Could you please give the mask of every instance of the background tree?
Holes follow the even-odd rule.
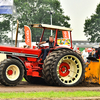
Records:
[[[98,4],[96,9],[95,14],[91,15],[91,17],[86,19],[85,21],[84,28],[85,35],[87,36],[89,41],[92,42],[100,42],[100,4]]]
[[[3,38],[4,39],[4,41],[10,42],[8,41],[9,39],[7,35],[9,31],[7,30],[10,30],[10,21],[5,19],[4,20],[3,22],[2,20],[0,23],[0,41],[1,43]],[[1,14],[1,18],[3,20],[2,17],[4,16],[2,15]]]
[[[70,24],[67,22],[71,19],[69,17],[64,15],[63,9],[61,7],[59,0],[14,0],[14,3],[17,9],[17,19],[18,19],[20,24],[19,27],[19,33],[23,35],[23,37],[22,35],[23,39],[25,38],[24,35],[24,25],[27,25],[37,23],[51,24],[50,21],[50,11],[54,12],[53,13],[52,20],[53,18],[53,25],[57,25],[61,26],[70,27]],[[40,36],[42,31],[42,30],[37,29],[33,28],[31,28],[32,33],[32,37],[33,41],[35,41],[36,35]],[[11,18],[11,15],[7,15],[3,17],[7,19],[5,20],[8,20],[11,25],[12,16]],[[47,38],[50,34],[50,31],[46,31],[46,36]],[[16,22],[16,18],[14,18],[14,23],[13,23],[15,27]],[[60,38],[61,33],[59,36]],[[9,28],[8,31],[10,30]]]

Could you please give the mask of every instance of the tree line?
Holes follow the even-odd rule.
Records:
[[[22,34],[22,41],[23,41],[25,37],[24,32],[24,25],[26,25],[38,23],[51,24],[50,21],[50,11],[54,12],[53,13],[52,20],[53,18],[53,25],[64,26],[69,28],[70,26],[71,25],[67,22],[70,21],[70,17],[68,15],[64,15],[64,12],[62,8],[59,0],[14,0],[14,5],[16,6],[16,10],[17,12],[16,16],[12,18],[12,15],[0,15],[0,20],[1,18],[0,25],[0,43],[2,39],[5,39],[5,41],[10,41],[10,39],[7,35],[8,33],[12,31],[12,19],[13,21],[13,26],[17,25],[16,24],[16,20],[18,19],[20,23],[19,28],[19,34]],[[95,14],[93,14],[88,18],[85,19],[84,28],[85,36],[88,37],[88,41],[93,42],[100,42],[100,4],[98,4],[96,9]],[[32,41],[36,41],[36,36],[40,36],[42,32],[41,30],[33,28],[31,28],[32,34]],[[47,38],[50,34],[50,31],[46,31],[46,36]],[[59,33],[58,37],[61,37],[61,33]],[[14,28],[15,30],[15,27]]]
[[[5,35],[6,37],[8,33],[12,31],[12,26],[11,28],[12,22],[13,19],[13,26],[17,25],[16,24],[16,19],[18,19],[20,24],[19,25],[19,34],[22,34],[23,41],[25,37],[24,32],[24,25],[26,25],[38,23],[51,24],[50,21],[50,11],[54,12],[53,13],[52,17],[53,23],[53,25],[63,26],[68,27],[70,27],[70,24],[68,22],[70,19],[70,17],[66,15],[64,15],[64,12],[59,1],[60,0],[14,0],[14,5],[16,6],[16,10],[17,12],[16,16],[12,18],[12,15],[0,15],[1,18],[3,18],[3,20],[4,21],[0,22],[0,35]],[[40,36],[42,32],[41,30],[33,28],[31,28],[32,33],[32,37],[33,41],[35,41],[36,35]],[[47,38],[50,34],[50,31],[46,31],[46,36]],[[2,36],[1,38],[3,38]],[[8,38],[7,36],[6,38]],[[60,34],[59,35],[60,37]]]

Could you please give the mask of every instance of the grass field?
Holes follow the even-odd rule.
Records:
[[[5,99],[14,98],[42,98],[40,97],[45,98],[45,97],[50,98],[54,98],[69,97],[99,97],[100,96],[100,92],[98,91],[82,91],[68,92],[56,92],[50,91],[52,92],[28,92],[30,93],[23,92],[19,92],[15,93],[17,92],[7,93],[0,93],[0,99],[4,99],[7,98]]]

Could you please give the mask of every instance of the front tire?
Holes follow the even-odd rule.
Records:
[[[5,85],[6,86],[15,86],[23,79],[24,73],[24,65],[23,67],[22,63],[15,59],[5,59],[5,60],[1,62],[0,67],[0,80],[1,84]]]

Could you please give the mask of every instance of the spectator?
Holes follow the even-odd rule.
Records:
[[[95,55],[95,51],[93,50],[89,55],[89,57],[97,57]]]
[[[95,49],[96,48],[92,47],[92,51],[95,51]]]
[[[99,59],[100,59],[100,45],[99,43],[99,48],[96,49],[96,58]]]
[[[85,64],[87,62],[87,58],[89,55],[86,47],[84,51],[83,49],[82,55],[82,59],[83,57]]]

